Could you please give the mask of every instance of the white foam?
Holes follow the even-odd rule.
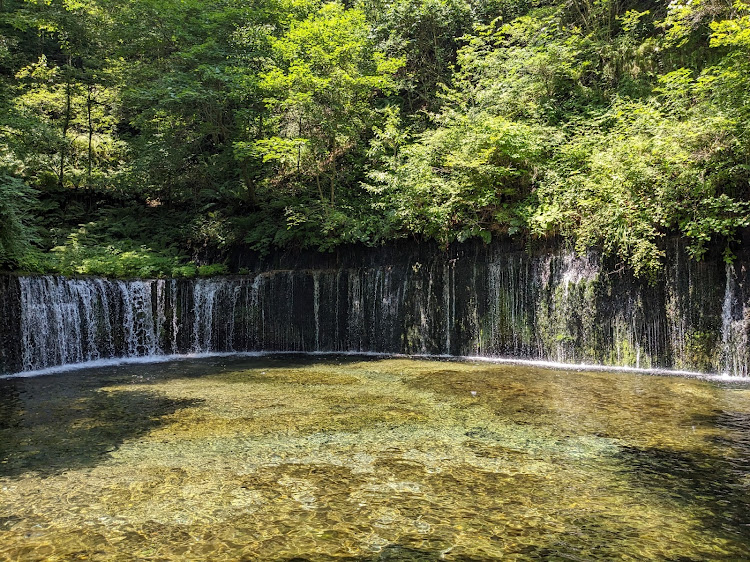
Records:
[[[643,368],[623,366],[617,366],[581,363],[577,364],[537,360],[529,360],[512,358],[471,356],[461,358],[462,360],[500,364],[513,364],[533,366],[558,370],[590,371],[597,372],[619,372],[665,376],[676,376],[706,379],[744,382],[750,382],[750,378],[733,376],[727,374],[705,373],[694,371],[659,368]]]
[[[338,356],[380,358],[425,359],[500,364],[522,365],[548,369],[587,372],[618,372],[662,376],[677,376],[727,382],[750,382],[750,377],[733,376],[728,374],[704,373],[695,371],[617,366],[581,363],[577,364],[538,360],[498,357],[472,356],[457,356],[442,354],[404,354],[377,352],[347,351],[254,351],[252,352],[212,352],[103,359],[63,365],[3,375],[0,375],[0,379],[36,377],[81,370],[129,365],[151,364],[198,359],[258,357],[287,355],[298,356]]]
[[[0,379],[32,377],[50,375],[66,372],[89,369],[130,365],[149,364],[217,357],[242,356],[259,356],[264,354],[260,352],[256,353],[249,352],[245,353],[225,352],[212,352],[208,353],[160,355],[104,359],[54,366],[36,370],[25,371],[4,375],[0,375]]]

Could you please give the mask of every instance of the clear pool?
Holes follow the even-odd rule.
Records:
[[[558,371],[526,366],[377,358],[277,356],[252,358],[219,358],[84,370],[43,377],[0,380],[0,560],[462,560],[732,560],[750,558],[750,384],[623,373]]]

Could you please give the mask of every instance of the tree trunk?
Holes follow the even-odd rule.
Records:
[[[243,160],[241,167],[241,172],[243,181],[246,187],[247,199],[248,203],[253,207],[257,207],[257,200],[254,183],[250,177],[247,160]]]
[[[72,105],[72,91],[70,73],[70,67],[71,61],[69,56],[68,61],[68,70],[66,73],[66,105],[65,116],[63,121],[62,136],[62,143],[60,151],[60,163],[58,177],[58,186],[62,189],[64,186],[64,170],[67,151],[67,133],[70,125]]]
[[[87,101],[88,136],[87,180],[87,188],[91,190],[92,184],[92,171],[93,151],[92,147],[93,135],[93,130],[92,107],[93,101],[92,96],[93,84],[88,84]]]
[[[320,178],[320,173],[319,170],[316,174],[316,181],[321,203],[325,203],[325,199],[321,185]]]

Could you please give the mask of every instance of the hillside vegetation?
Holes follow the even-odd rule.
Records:
[[[737,0],[565,0],[358,0],[339,2],[303,0],[0,0],[0,267],[25,271],[153,276],[221,273],[227,250],[240,246],[264,253],[306,247],[325,251],[342,244],[378,245],[403,237],[450,242],[508,236],[527,241],[559,235],[581,250],[598,249],[641,276],[656,275],[662,265],[665,235],[682,236],[697,260],[710,244],[724,247],[729,261],[739,232],[750,225],[750,4]],[[194,259],[208,254],[215,263],[198,270]]]

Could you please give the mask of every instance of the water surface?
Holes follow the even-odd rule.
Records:
[[[733,560],[750,557],[750,384],[622,373],[557,371],[527,366],[375,358],[278,356],[253,358],[221,358],[85,370],[44,377],[0,380],[0,560],[472,560],[518,559]]]

